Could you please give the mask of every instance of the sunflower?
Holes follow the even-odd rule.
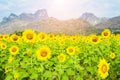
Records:
[[[60,46],[64,46],[65,45],[65,41],[64,40],[60,40],[59,43]]]
[[[6,49],[7,47],[7,45],[3,43],[0,43],[0,45],[2,49]]]
[[[19,78],[19,73],[17,72],[14,73],[14,78],[17,79]]]
[[[100,41],[100,37],[95,35],[92,35],[91,38],[91,42],[94,44],[98,44]]]
[[[40,32],[37,36],[38,40],[41,41],[46,41],[47,39],[47,34],[42,32]]]
[[[103,38],[108,38],[111,34],[110,30],[109,29],[105,29],[102,33]]]
[[[13,57],[9,57],[8,61],[9,63],[13,62],[14,58]]]
[[[71,46],[66,49],[66,50],[68,54],[72,56],[73,55],[75,54],[75,47]]]
[[[5,73],[9,72],[9,68],[7,66],[5,69]]]
[[[34,43],[36,39],[36,33],[32,30],[28,29],[24,31],[22,35],[23,40],[26,42],[30,43]]]
[[[16,55],[18,53],[19,49],[17,46],[12,46],[9,50],[11,55]]]
[[[12,34],[10,37],[11,41],[14,42],[18,42],[19,38],[20,37],[15,34]]]
[[[115,58],[115,54],[113,53],[111,53],[110,56],[111,59],[114,59]]]
[[[3,40],[8,41],[9,37],[9,35],[8,34],[4,34],[3,36]]]
[[[31,55],[32,54],[32,50],[30,49],[27,50],[27,55]]]
[[[62,54],[61,53],[58,57],[58,59],[60,62],[64,62],[66,59],[66,55]]]
[[[48,37],[51,39],[55,38],[54,37],[54,34],[50,33],[49,35],[48,33]]]
[[[37,50],[37,58],[40,60],[44,61],[50,58],[51,54],[50,48],[45,46],[43,46]]]
[[[3,35],[1,33],[0,35],[0,40],[2,40],[3,39]]]
[[[105,79],[108,75],[109,67],[109,63],[107,63],[105,59],[101,59],[98,65],[98,72],[102,79]]]

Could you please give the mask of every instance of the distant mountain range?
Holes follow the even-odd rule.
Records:
[[[49,17],[48,16],[46,9],[42,9],[37,11],[33,14],[29,13],[23,13],[19,15],[19,16],[13,13],[12,13],[7,17],[5,17],[3,18],[1,23],[0,24],[3,25],[10,22],[17,20],[26,21],[30,21],[28,22],[32,21],[41,20]]]
[[[92,13],[91,13],[85,12],[87,13],[83,13],[80,18],[87,21],[93,25],[95,25],[101,23],[102,23],[108,20],[108,19],[104,17],[102,18],[100,18],[96,16]]]
[[[22,31],[26,29],[32,29],[36,31],[40,31],[49,33],[53,32],[51,33],[60,33],[71,34],[78,33],[83,34],[94,33],[100,29],[108,28],[115,29],[113,28],[118,29],[120,29],[120,16],[111,18],[100,18],[96,16],[92,13],[88,13],[88,12],[82,14],[80,18],[77,19],[63,20],[64,21],[56,19],[48,16],[47,11],[46,9],[41,9],[37,11],[33,14],[29,13],[23,13],[19,15],[17,15],[13,13],[11,13],[8,17],[4,17],[0,23],[0,33],[12,33],[16,31]]]

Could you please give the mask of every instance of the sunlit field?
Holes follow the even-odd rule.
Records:
[[[103,79],[108,80],[119,80],[120,78],[120,34],[112,34],[109,29],[104,29],[106,30],[102,31],[101,35],[97,35],[93,34],[87,36],[83,36],[78,34],[72,35],[46,33],[42,32],[38,33],[30,29],[23,31],[22,35],[12,34],[11,35],[7,34],[0,34],[0,80],[99,80]]]

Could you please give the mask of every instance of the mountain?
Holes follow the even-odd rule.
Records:
[[[32,21],[41,20],[49,17],[48,16],[46,9],[42,9],[37,11],[33,14],[31,13],[23,13],[17,16],[16,14],[12,13],[7,17],[4,17],[1,22],[0,24],[3,25],[7,23],[12,22],[16,20],[26,21],[30,22],[28,21]]]
[[[19,20],[16,20],[6,24],[0,27],[0,33],[12,33],[16,31],[22,31],[26,29],[32,29],[38,32],[42,31],[41,32],[51,33],[51,32],[56,34],[59,33],[70,34],[68,35],[72,34],[71,35],[76,33],[85,34],[83,35],[88,34],[95,31],[96,29],[90,24],[86,21],[80,19],[76,19],[66,20],[62,21],[54,18],[45,18],[47,19],[40,20],[36,20],[31,22]]]
[[[80,18],[89,22],[90,24],[95,25],[99,23],[101,23],[107,20],[107,18],[103,17],[105,18],[100,18],[96,16],[92,13],[91,13],[85,12],[87,13],[83,13]]]
[[[101,28],[102,29],[107,28],[116,29],[120,29],[120,16],[115,17],[111,18],[103,23],[101,23],[96,25],[95,24],[96,28]]]

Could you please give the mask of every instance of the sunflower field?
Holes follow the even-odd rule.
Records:
[[[7,34],[0,34],[0,80],[99,80],[103,79],[108,80],[120,80],[120,34],[114,35],[116,34],[111,34],[110,30],[106,29],[99,35],[92,34],[88,36],[84,36],[77,34],[73,36],[73,35],[58,34],[58,35],[51,33],[48,34],[43,32],[37,33],[30,29],[28,29],[23,32],[21,36],[14,34],[9,35]]]

